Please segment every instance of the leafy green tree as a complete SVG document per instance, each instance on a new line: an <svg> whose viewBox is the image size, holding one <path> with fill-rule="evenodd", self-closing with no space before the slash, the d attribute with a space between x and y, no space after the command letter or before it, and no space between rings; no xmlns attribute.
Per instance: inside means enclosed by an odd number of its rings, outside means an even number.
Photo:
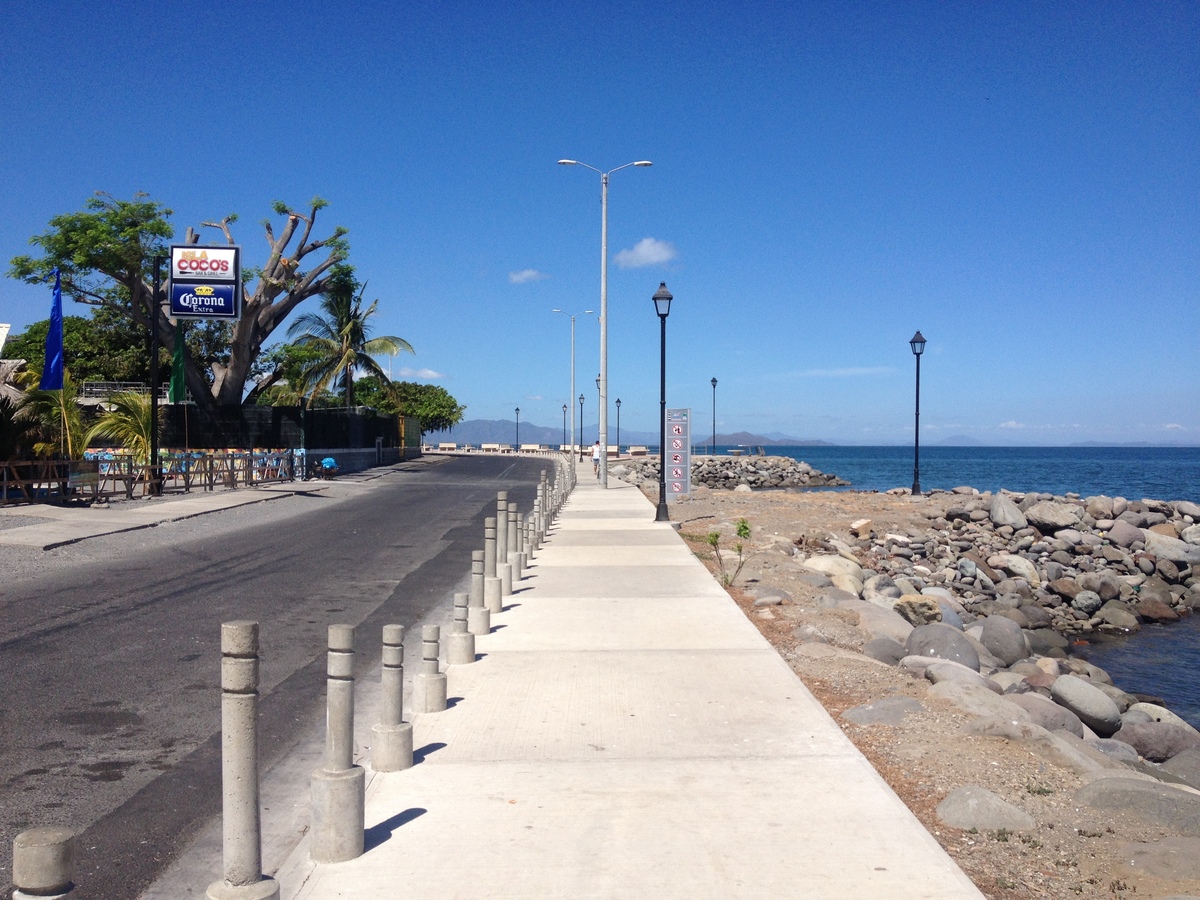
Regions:
<svg viewBox="0 0 1200 900"><path fill-rule="evenodd" d="M34 424L29 418L20 414L19 404L8 397L0 397L0 461L14 460L23 457L32 450L32 431Z"/></svg>
<svg viewBox="0 0 1200 900"><path fill-rule="evenodd" d="M427 433L447 430L462 421L466 407L462 405L445 389L436 385L407 382L388 382L373 376L365 376L356 382L355 389L359 402L385 413L415 417L420 421L422 432Z"/></svg>
<svg viewBox="0 0 1200 900"><path fill-rule="evenodd" d="M298 317L288 329L289 336L295 337L295 344L317 354L311 363L305 366L301 374L305 394L311 396L329 388L340 380L342 397L347 406L354 406L354 369L362 369L386 381L386 375L373 356L414 351L408 342L396 336L370 337L371 326L369 321L376 313L379 301L375 300L364 310L362 300L366 285L357 283L350 266L338 266L334 273L331 286L321 301L321 313L306 313Z"/></svg>
<svg viewBox="0 0 1200 900"><path fill-rule="evenodd" d="M96 308L91 317L65 316L63 322L64 355L77 381L149 382L149 340L147 331L136 327L131 320L108 308ZM49 319L31 324L23 333L9 339L5 347L5 356L10 359L25 359L40 369L44 364L45 337L49 329ZM170 358L168 350L160 348L160 367L169 366Z"/></svg>
<svg viewBox="0 0 1200 900"><path fill-rule="evenodd" d="M63 291L79 303L105 308L126 319L143 332L153 323L163 348L173 348L175 328L161 310L165 297L165 277L158 297L153 296L153 257L167 255L168 242L174 235L170 209L138 192L129 202L98 191L79 212L53 217L48 231L30 240L43 251L41 257L21 256L13 258L9 275L34 284L45 280L56 266L61 270ZM331 272L348 254L344 228L337 228L325 239L312 238L317 213L328 204L314 197L307 215L277 201L272 211L287 218L278 238L269 219L262 223L270 250L262 267L242 267L242 314L235 324L223 326L207 323L197 329L197 345L190 344L185 364L188 388L197 402L212 404L241 404L246 383L254 373L256 360L267 338L305 299L324 294L331 284ZM231 214L218 222L203 222L202 227L219 228L227 244L236 244L231 228L237 217ZM198 244L199 234L189 227L182 243ZM210 346L218 337L226 342L222 348ZM197 346L208 347L198 359L195 354Z"/></svg>
<svg viewBox="0 0 1200 900"><path fill-rule="evenodd" d="M135 391L127 391L114 394L106 401L106 408L85 435L85 446L98 437L114 440L122 447L131 451L137 465L148 465L150 459L152 406L151 395ZM161 419L157 422L160 437L164 424Z"/></svg>
<svg viewBox="0 0 1200 900"><path fill-rule="evenodd" d="M31 448L35 456L47 458L81 459L86 448L85 431L82 408L78 402L78 389L70 372L64 369L63 390L43 390L33 387L40 382L41 372L40 367L29 366L21 376L24 386L29 388L21 405L19 415L28 419L32 444Z"/></svg>

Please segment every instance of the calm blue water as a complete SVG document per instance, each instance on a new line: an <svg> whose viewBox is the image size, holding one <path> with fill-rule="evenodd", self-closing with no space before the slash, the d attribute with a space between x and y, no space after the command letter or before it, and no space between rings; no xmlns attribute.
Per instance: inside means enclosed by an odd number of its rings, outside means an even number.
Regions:
<svg viewBox="0 0 1200 900"><path fill-rule="evenodd" d="M1059 495L1074 491L1082 496L1102 494L1130 499L1189 500L1200 503L1200 448L994 447L933 447L921 449L920 483L923 490L967 485L982 490L1042 491ZM1196 685L1200 667L1200 615L1194 615L1174 626L1148 626L1136 635L1091 645L1079 654L1109 672L1118 686L1125 690L1162 696L1172 710L1200 729L1200 689ZM912 447L766 447L766 452L806 461L820 470L852 482L852 489L884 491L896 487L912 488L913 454ZM731 448L717 447L722 455Z"/></svg>
<svg viewBox="0 0 1200 900"><path fill-rule="evenodd" d="M1102 494L1130 499L1200 500L1200 448L1060 447L922 447L920 455L920 484L923 490L970 486L983 491L1004 488L1021 492L1036 491L1061 495L1074 491L1083 496ZM805 461L822 471L852 482L852 489L884 491L913 485L913 447L812 446L768 446L765 452ZM733 448L720 446L715 449L723 455Z"/></svg>

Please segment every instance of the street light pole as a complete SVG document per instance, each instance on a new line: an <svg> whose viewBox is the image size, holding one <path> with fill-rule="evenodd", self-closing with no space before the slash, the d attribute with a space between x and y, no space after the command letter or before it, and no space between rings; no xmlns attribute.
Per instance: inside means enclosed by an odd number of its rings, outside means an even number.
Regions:
<svg viewBox="0 0 1200 900"><path fill-rule="evenodd" d="M716 390L718 382L714 376L711 381L713 392L713 399L712 408L713 412L712 429L712 443L710 447L710 456L715 452L715 412Z"/></svg>
<svg viewBox="0 0 1200 900"><path fill-rule="evenodd" d="M555 313L560 313L569 316L571 323L571 351L570 374L570 392L569 396L574 396L575 390L575 326L576 314L567 313L561 309L552 309L551 311ZM574 421L572 416L571 435L571 443L573 449L576 443L575 438ZM582 439L582 416L580 422L580 442ZM582 315L592 314L593 310L585 310Z"/></svg>
<svg viewBox="0 0 1200 900"><path fill-rule="evenodd" d="M584 457L582 442L583 436L583 417L584 401L585 399L584 394L580 393L578 400L580 408L579 427L579 436L580 440L579 447L579 461L583 461Z"/></svg>
<svg viewBox="0 0 1200 900"><path fill-rule="evenodd" d="M615 405L617 412L617 451L618 459L620 456L620 411L622 403L621 398L616 398Z"/></svg>
<svg viewBox="0 0 1200 900"><path fill-rule="evenodd" d="M519 452L520 447L519 434L519 421L520 407L515 407L516 421L516 437L515 441L514 452Z"/></svg>
<svg viewBox="0 0 1200 900"><path fill-rule="evenodd" d="M914 469L913 484L911 494L915 496L921 493L919 481L919 426L920 384L920 359L925 347L926 340L918 330L910 341L910 346L916 361L916 383L914 437Z"/></svg>
<svg viewBox="0 0 1200 900"><path fill-rule="evenodd" d="M158 408L159 344L158 320L159 310L159 294L161 286L160 268L165 256L156 254L153 258L153 293L149 311L151 346L150 371L150 405L149 468L150 492L152 496L160 496L162 492L162 471L159 462L159 412Z"/></svg>
<svg viewBox="0 0 1200 900"><path fill-rule="evenodd" d="M607 340L608 317L607 312L607 203L609 176L613 173L627 167L648 167L652 165L651 161L641 160L625 164L605 172L580 161L568 159L562 159L557 162L561 165L580 165L601 175L602 197L601 283L600 334L600 362L601 366L600 379L599 439L600 443L600 482L602 488L607 489L607 383L608 379Z"/></svg>
<svg viewBox="0 0 1200 900"><path fill-rule="evenodd" d="M666 398L666 321L673 298L663 281L653 296L656 312L660 319L660 463L659 494L655 522L670 522L666 499L666 431L665 420Z"/></svg>
<svg viewBox="0 0 1200 900"><path fill-rule="evenodd" d="M566 445L567 439L567 413L568 409L567 404L563 404L562 408L563 416L563 437L562 441L563 445Z"/></svg>

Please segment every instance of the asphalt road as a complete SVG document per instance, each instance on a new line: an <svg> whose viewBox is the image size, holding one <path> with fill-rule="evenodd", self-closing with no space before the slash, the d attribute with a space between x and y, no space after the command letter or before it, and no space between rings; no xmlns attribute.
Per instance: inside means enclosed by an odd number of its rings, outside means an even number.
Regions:
<svg viewBox="0 0 1200 900"><path fill-rule="evenodd" d="M436 606L451 603L452 588L469 572L471 550L482 549L483 518L495 514L496 490L505 489L523 512L531 508L544 461L477 456L393 468L377 479L339 486L340 497L305 495L150 529L153 539L87 541L47 572L0 589L0 885L11 880L11 838L33 824L66 824L78 833L78 898L135 898L176 855L205 820L220 811L219 631L221 622L245 618L260 621L261 659L260 743L264 769L287 753L323 711L326 628L333 623L355 624L360 673L378 664L380 628L389 621L412 626Z"/></svg>

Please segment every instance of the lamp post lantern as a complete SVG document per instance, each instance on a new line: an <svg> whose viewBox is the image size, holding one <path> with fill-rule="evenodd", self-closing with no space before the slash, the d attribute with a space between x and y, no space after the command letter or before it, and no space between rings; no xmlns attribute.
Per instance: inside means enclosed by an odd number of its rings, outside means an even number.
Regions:
<svg viewBox="0 0 1200 900"><path fill-rule="evenodd" d="M659 493L655 522L670 522L666 499L666 426L665 422L666 394L665 382L666 378L666 321L673 297L667 289L665 282L661 282L660 287L653 296L656 312L660 319L660 464Z"/></svg>
<svg viewBox="0 0 1200 900"><path fill-rule="evenodd" d="M712 414L712 442L710 448L710 456L715 452L715 412L716 390L718 381L714 376L711 380L711 384L713 391Z"/></svg>
<svg viewBox="0 0 1200 900"><path fill-rule="evenodd" d="M580 408L579 427L579 461L584 460L584 455L582 442L583 438L583 413L585 397L582 393L579 396L578 400Z"/></svg>
<svg viewBox="0 0 1200 900"><path fill-rule="evenodd" d="M919 437L920 393L920 359L925 347L926 340L918 330L909 342L916 361L916 384L914 434L914 472L912 489L911 493L915 496L921 493L919 481Z"/></svg>
<svg viewBox="0 0 1200 900"><path fill-rule="evenodd" d="M565 446L567 442L567 418L568 406L564 403L562 407L563 417L563 437L562 442Z"/></svg>
<svg viewBox="0 0 1200 900"><path fill-rule="evenodd" d="M602 488L607 489L607 331L608 326L607 307L607 203L609 176L613 173L627 167L648 167L652 165L651 161L641 160L628 163L605 172L586 163L570 159L559 159L559 165L582 166L601 175L602 197L600 344L600 361L601 365L600 380L599 439L601 447L600 470L600 482Z"/></svg>
<svg viewBox="0 0 1200 900"><path fill-rule="evenodd" d="M615 402L615 406L617 411L616 432L617 456L620 457L620 410L622 402L618 397Z"/></svg>
<svg viewBox="0 0 1200 900"><path fill-rule="evenodd" d="M575 391L575 321L578 315L569 313L561 309L552 309L551 311L555 313L560 313L569 316L571 323L571 345L570 380L570 392L569 396L573 396ZM571 435L571 444L573 448L576 443L575 437L574 420L572 416ZM580 445L582 441L582 416L580 422ZM592 314L593 310L584 310L582 315Z"/></svg>
<svg viewBox="0 0 1200 900"><path fill-rule="evenodd" d="M520 447L519 434L519 421L520 407L515 407L516 421L516 429L514 451L519 452Z"/></svg>

